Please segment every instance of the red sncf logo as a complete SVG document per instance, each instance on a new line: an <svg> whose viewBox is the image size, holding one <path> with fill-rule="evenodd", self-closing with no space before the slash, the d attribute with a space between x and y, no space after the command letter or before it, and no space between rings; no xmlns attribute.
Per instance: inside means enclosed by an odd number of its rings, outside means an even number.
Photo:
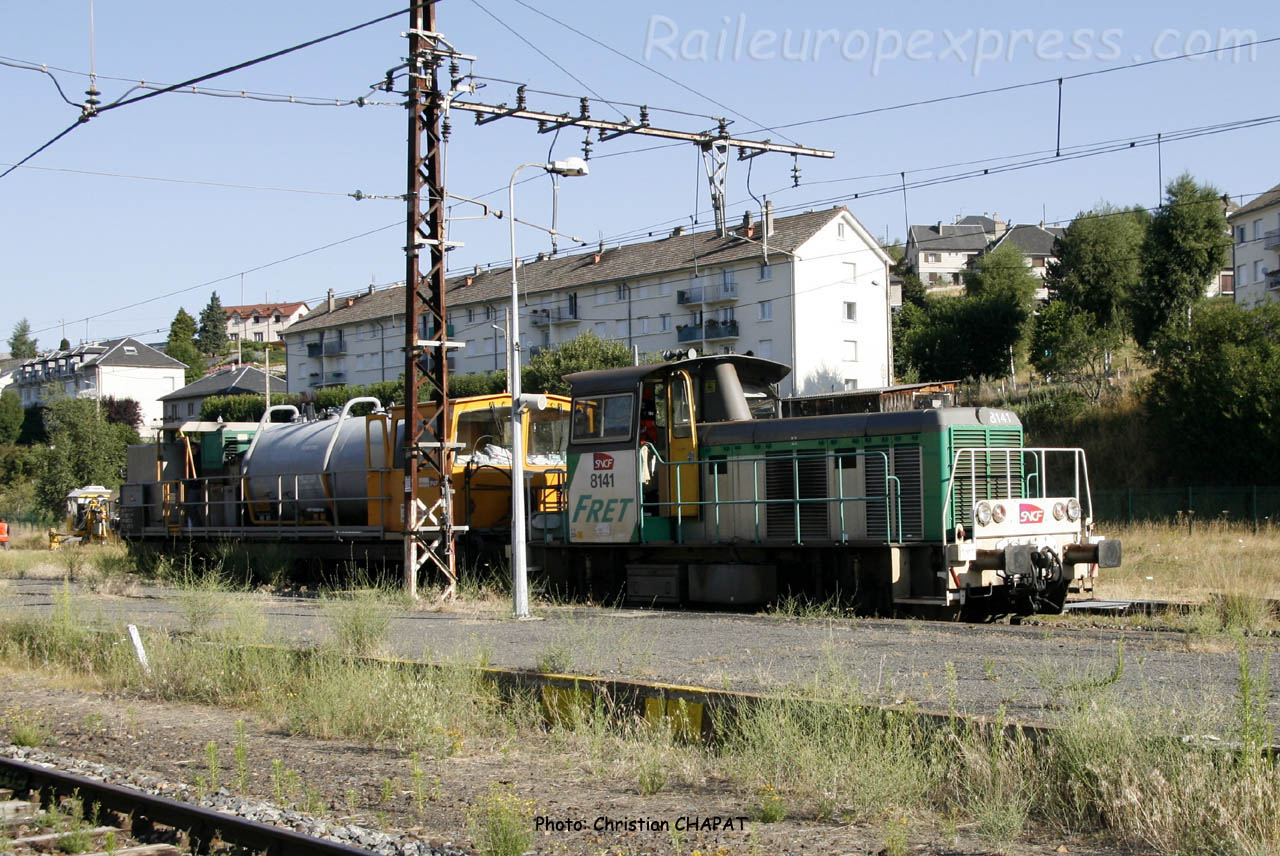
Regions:
<svg viewBox="0 0 1280 856"><path fill-rule="evenodd" d="M1038 506L1027 504L1021 504L1019 508L1019 522L1023 524L1031 524L1043 522L1044 516L1044 510Z"/></svg>
<svg viewBox="0 0 1280 856"><path fill-rule="evenodd" d="M605 453L593 453L593 470L597 471L604 470L613 470L614 462L613 456Z"/></svg>

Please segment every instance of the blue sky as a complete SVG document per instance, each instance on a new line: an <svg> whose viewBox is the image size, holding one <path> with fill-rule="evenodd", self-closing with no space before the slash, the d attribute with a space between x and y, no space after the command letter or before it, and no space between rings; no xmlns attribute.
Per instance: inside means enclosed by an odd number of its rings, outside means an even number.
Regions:
<svg viewBox="0 0 1280 856"><path fill-rule="evenodd" d="M852 2L608 4L565 0L529 0L532 4L709 97L699 96L574 34L512 0L481 0L484 7L563 66L576 81L499 24L472 0L442 0L437 24L460 51L478 56L475 73L577 96L589 88L614 101L650 104L653 123L697 131L711 126L707 118L660 112L659 107L734 119L732 132L836 150L833 161L801 159L801 187L790 188L791 157L769 154L752 162L750 190L784 209L844 202L873 233L899 239L905 231L902 195L852 196L889 185L905 170L910 180L957 172L928 167L1054 149L1057 126L1057 88L1042 86L758 134L747 130L1077 73L1280 35L1280 11L1268 4L1142 3L916 3L909 6ZM196 313L216 289L225 304L244 302L312 299L403 279L403 202L349 199L348 192L390 196L404 192L406 116L399 106L327 107L169 94L97 116L0 182L0 332L26 316L44 347L57 345L64 321L71 342L129 334L159 340L180 305ZM232 0L210 5L96 0L94 58L98 75L171 84L396 10L396 4ZM1063 93L1062 145L1069 146L1279 114L1280 42L1196 60L1183 60L1066 82ZM1014 222L1062 221L1100 201L1157 204L1157 150L1142 148L909 191L906 207L914 224L991 211ZM560 227L590 240L670 228L674 222L709 221L707 188L691 145L623 155L652 142L624 139L594 144L590 177L561 180ZM406 16L209 83L217 88L325 98L395 100L368 88L404 56ZM506 184L515 165L546 158L553 140L527 123L509 119L476 128L467 114L456 114L449 154L449 190L506 207ZM1163 145L1164 178L1185 170L1233 195L1252 196L1277 184L1278 124ZM0 57L86 72L90 61L88 0L51 0L0 6ZM0 163L11 165L67 126L77 115L45 75L0 65ZM455 223L450 269L500 261L508 255L507 223L491 219ZM518 188L520 218L550 222L550 183L545 177ZM731 218L751 206L746 166L734 160L729 174ZM552 157L579 155L583 135L575 129L556 138ZM86 77L54 72L72 102L83 100ZM523 228L518 237L521 254L548 248L545 235ZM576 108L574 100L530 94L530 105L558 111ZM513 86L491 82L478 96L491 102L513 101ZM367 236L257 271L252 268L388 226ZM104 102L119 97L131 84L103 79ZM610 106L596 103L593 116L618 118Z"/></svg>

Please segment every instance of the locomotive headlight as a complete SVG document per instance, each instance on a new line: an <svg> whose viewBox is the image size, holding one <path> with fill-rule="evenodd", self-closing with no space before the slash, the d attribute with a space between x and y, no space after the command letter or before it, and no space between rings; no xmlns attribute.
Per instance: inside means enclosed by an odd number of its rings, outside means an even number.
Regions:
<svg viewBox="0 0 1280 856"><path fill-rule="evenodd" d="M1066 510L1065 505L1061 502L1055 502L1052 509L1053 516L1055 520L1059 521L1063 520L1066 515Z"/></svg>
<svg viewBox="0 0 1280 856"><path fill-rule="evenodd" d="M1004 522L1006 515L1005 507L1001 504L997 504L993 507L992 516L994 522L998 524Z"/></svg>
<svg viewBox="0 0 1280 856"><path fill-rule="evenodd" d="M980 525L985 526L991 523L992 519L992 507L985 501L977 504L975 511L976 522Z"/></svg>
<svg viewBox="0 0 1280 856"><path fill-rule="evenodd" d="M1068 501L1066 510L1067 516L1072 522L1080 520L1082 509L1081 505L1077 499L1073 498Z"/></svg>

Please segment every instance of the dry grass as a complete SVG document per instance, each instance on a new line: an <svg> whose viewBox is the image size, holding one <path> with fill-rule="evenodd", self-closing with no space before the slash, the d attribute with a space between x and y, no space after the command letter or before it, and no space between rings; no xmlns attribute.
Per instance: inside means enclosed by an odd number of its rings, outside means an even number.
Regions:
<svg viewBox="0 0 1280 856"><path fill-rule="evenodd" d="M1123 540L1123 567L1099 571L1096 596L1105 599L1143 599L1182 600L1207 604L1215 594L1243 594L1257 598L1280 599L1280 528L1265 527L1254 533L1250 526L1199 522L1191 528L1166 524L1138 524L1116 529L1106 528L1105 535Z"/></svg>

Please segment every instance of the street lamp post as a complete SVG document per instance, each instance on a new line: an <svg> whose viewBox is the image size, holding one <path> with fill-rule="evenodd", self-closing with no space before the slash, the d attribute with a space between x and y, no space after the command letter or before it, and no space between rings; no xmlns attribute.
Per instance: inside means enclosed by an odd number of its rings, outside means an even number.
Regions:
<svg viewBox="0 0 1280 856"><path fill-rule="evenodd" d="M514 189L517 176L526 167L539 167L550 173L565 176L584 176L588 174L588 166L583 158L574 157L549 163L536 162L523 164L515 169L509 183L509 204L507 214L509 221L511 261L511 316L508 343L509 386L511 395L512 462L511 468L512 490L512 526L511 557L514 613L517 618L524 618L529 616L523 470L525 451L521 414L523 403L521 389L521 367L517 260L515 230Z"/></svg>

